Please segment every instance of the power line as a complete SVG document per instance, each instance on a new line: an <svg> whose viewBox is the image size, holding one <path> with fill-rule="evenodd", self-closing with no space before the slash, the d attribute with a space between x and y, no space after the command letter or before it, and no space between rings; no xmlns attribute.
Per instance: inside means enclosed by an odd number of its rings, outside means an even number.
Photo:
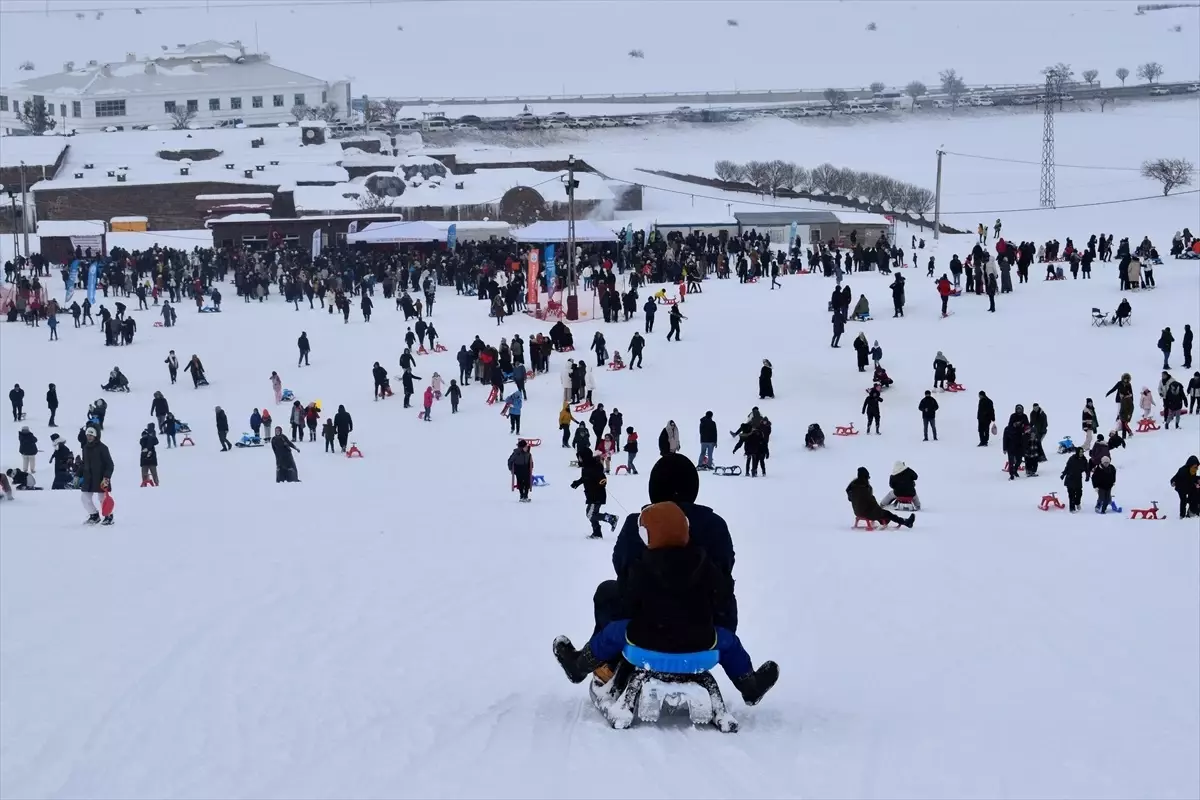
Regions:
<svg viewBox="0 0 1200 800"><path fill-rule="evenodd" d="M945 151L946 154L965 158L1006 163L1011 163L1035 166L1041 166L1042 162L982 155L961 153L950 151ZM1110 171L1121 171L1140 172L1141 168L1137 167L1090 165L1079 165L1055 163L1056 168L1065 168L1087 170Z"/></svg>

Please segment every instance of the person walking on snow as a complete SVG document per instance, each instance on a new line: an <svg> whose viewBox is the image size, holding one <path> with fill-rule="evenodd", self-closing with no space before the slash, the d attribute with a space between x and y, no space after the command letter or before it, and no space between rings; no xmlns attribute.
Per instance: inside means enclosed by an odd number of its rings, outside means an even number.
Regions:
<svg viewBox="0 0 1200 800"><path fill-rule="evenodd" d="M925 395L919 403L917 408L920 412L923 426L923 441L929 441L929 433L932 431L934 441L938 440L936 424L936 414L939 408L938 402L933 398L931 390L926 390Z"/></svg>
<svg viewBox="0 0 1200 800"><path fill-rule="evenodd" d="M434 399L434 392L431 384L424 389L422 402L423 410L422 419L427 422L431 421L431 412Z"/></svg>
<svg viewBox="0 0 1200 800"><path fill-rule="evenodd" d="M94 426L89 426L84 430L85 438L81 451L82 464L78 474L80 480L81 500L89 515L86 524L113 525L113 515L109 514L102 519L99 509L96 504L96 495L108 494L114 469L113 463L108 447L98 439L98 432Z"/></svg>
<svg viewBox="0 0 1200 800"><path fill-rule="evenodd" d="M678 305L671 306L668 317L669 325L669 329L666 341L670 341L673 333L677 342L680 341L680 321L688 318L680 312Z"/></svg>
<svg viewBox="0 0 1200 800"><path fill-rule="evenodd" d="M298 339L297 344L299 352L297 367L304 365L309 365L310 344L306 332L302 332Z"/></svg>

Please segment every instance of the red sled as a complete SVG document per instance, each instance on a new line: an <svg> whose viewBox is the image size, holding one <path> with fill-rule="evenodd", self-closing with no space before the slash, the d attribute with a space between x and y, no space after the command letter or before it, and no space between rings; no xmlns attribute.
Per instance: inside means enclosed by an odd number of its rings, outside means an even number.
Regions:
<svg viewBox="0 0 1200 800"><path fill-rule="evenodd" d="M1010 462L1006 460L1003 465L1002 472L1007 473L1009 472ZM1024 462L1018 466L1018 472L1025 472Z"/></svg>
<svg viewBox="0 0 1200 800"><path fill-rule="evenodd" d="M525 440L528 446L531 448L540 446L542 444L542 440L539 438L526 438Z"/></svg>
<svg viewBox="0 0 1200 800"><path fill-rule="evenodd" d="M423 345L418 348L417 355L428 355L429 352Z"/></svg>
<svg viewBox="0 0 1200 800"><path fill-rule="evenodd" d="M1153 520L1166 519L1159 517L1159 510L1157 501L1152 501L1152 507L1141 509L1131 509L1131 514L1130 519L1140 519Z"/></svg>
<svg viewBox="0 0 1200 800"><path fill-rule="evenodd" d="M110 492L106 491L103 496L100 507L101 514L106 517L112 515L115 507L115 502L112 497Z"/></svg>
<svg viewBox="0 0 1200 800"><path fill-rule="evenodd" d="M950 392L960 392L965 391L965 387L963 385L956 383L950 383L945 385L945 391Z"/></svg>
<svg viewBox="0 0 1200 800"><path fill-rule="evenodd" d="M157 486L152 479L148 478L143 480L140 485L142 487L140 488L153 487Z"/></svg>
<svg viewBox="0 0 1200 800"><path fill-rule="evenodd" d="M1160 427L1153 418L1144 418L1138 421L1136 432L1141 433L1160 430Z"/></svg>
<svg viewBox="0 0 1200 800"><path fill-rule="evenodd" d="M595 406L590 402L585 402L574 405L574 412L583 412L591 410Z"/></svg>
<svg viewBox="0 0 1200 800"><path fill-rule="evenodd" d="M854 428L854 424L852 423L846 426L835 426L834 435L841 436L847 436L858 435L858 432Z"/></svg>
<svg viewBox="0 0 1200 800"><path fill-rule="evenodd" d="M153 327L158 328L164 327L164 323L161 321L157 321L153 323Z"/></svg>
<svg viewBox="0 0 1200 800"><path fill-rule="evenodd" d="M433 348L433 352L447 352L448 349L444 346L439 344L435 344Z"/></svg>
<svg viewBox="0 0 1200 800"><path fill-rule="evenodd" d="M352 443L350 448L346 451L346 458L363 458L363 455L361 451L356 445L357 444Z"/></svg>
<svg viewBox="0 0 1200 800"><path fill-rule="evenodd" d="M855 522L853 527L856 529L860 527L860 523L865 523L865 527L867 531L874 531L877 524L881 529L885 529L889 526L887 521L881 522L866 518L856 517Z"/></svg>
<svg viewBox="0 0 1200 800"><path fill-rule="evenodd" d="M629 469L627 465L617 465L614 470L614 475L624 474L628 474L630 473Z"/></svg>
<svg viewBox="0 0 1200 800"><path fill-rule="evenodd" d="M498 391L494 386L490 392L486 402L489 406L495 404L498 400Z"/></svg>
<svg viewBox="0 0 1200 800"><path fill-rule="evenodd" d="M1039 505L1039 509L1043 511L1048 511L1052 509L1063 509L1065 506L1058 499L1055 492L1051 492L1043 496Z"/></svg>
<svg viewBox="0 0 1200 800"><path fill-rule="evenodd" d="M180 443L179 447L190 446L194 446L194 442L190 436L185 436L183 440Z"/></svg>
<svg viewBox="0 0 1200 800"><path fill-rule="evenodd" d="M500 412L501 416L508 417L510 412L511 405L506 402Z"/></svg>
<svg viewBox="0 0 1200 800"><path fill-rule="evenodd" d="M532 370L526 370L526 377L527 379L531 379L535 378L536 373Z"/></svg>
<svg viewBox="0 0 1200 800"><path fill-rule="evenodd" d="M609 363L608 368L609 371L616 371L623 370L627 367L623 364Z"/></svg>

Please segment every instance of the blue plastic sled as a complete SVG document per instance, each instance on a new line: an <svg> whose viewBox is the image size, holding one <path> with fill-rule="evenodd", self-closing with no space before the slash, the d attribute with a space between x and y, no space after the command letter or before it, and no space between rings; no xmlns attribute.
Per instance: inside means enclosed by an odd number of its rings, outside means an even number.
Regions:
<svg viewBox="0 0 1200 800"><path fill-rule="evenodd" d="M594 677L590 683L590 693L593 703L614 729L627 729L637 720L647 723L657 723L663 708L685 710L693 725L713 725L723 732L737 732L738 723L728 711L718 686L710 671L718 665L719 655L716 650L682 654L671 654L648 650L629 644L623 650L623 658L607 684Z"/></svg>
<svg viewBox="0 0 1200 800"><path fill-rule="evenodd" d="M201 313L221 313L220 309L210 306L206 306L200 309Z"/></svg>
<svg viewBox="0 0 1200 800"><path fill-rule="evenodd" d="M289 389L285 389L282 393L281 398L281 402L290 402L295 400L295 396L293 392Z"/></svg>
<svg viewBox="0 0 1200 800"><path fill-rule="evenodd" d="M548 486L548 482L545 479L543 475L533 475L531 485L534 487L543 487Z"/></svg>
<svg viewBox="0 0 1200 800"><path fill-rule="evenodd" d="M1065 437L1057 443L1059 454L1064 454L1072 451L1076 448L1071 436Z"/></svg>
<svg viewBox="0 0 1200 800"><path fill-rule="evenodd" d="M264 443L261 437L248 433L244 433L239 441L235 442L234 446L239 448L260 447L264 446Z"/></svg>

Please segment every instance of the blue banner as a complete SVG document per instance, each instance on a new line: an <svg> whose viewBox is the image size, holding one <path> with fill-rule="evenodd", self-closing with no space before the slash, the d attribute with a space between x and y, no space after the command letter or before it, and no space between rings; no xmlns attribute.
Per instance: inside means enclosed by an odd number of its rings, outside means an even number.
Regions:
<svg viewBox="0 0 1200 800"><path fill-rule="evenodd" d="M78 280L80 261L79 259L74 259L70 266L65 289L65 303L70 303Z"/></svg>
<svg viewBox="0 0 1200 800"><path fill-rule="evenodd" d="M625 229L625 241L626 247L632 247L634 230L632 223Z"/></svg>
<svg viewBox="0 0 1200 800"><path fill-rule="evenodd" d="M94 305L98 278L99 266L99 262L93 261L88 270L87 297L89 304Z"/></svg>
<svg viewBox="0 0 1200 800"><path fill-rule="evenodd" d="M548 244L545 249L543 269L546 277L546 284L548 293L553 293L555 289L556 270L555 253L555 244Z"/></svg>
<svg viewBox="0 0 1200 800"><path fill-rule="evenodd" d="M447 236L447 242L448 250L452 251L455 249L457 241L457 229L456 224L452 224L448 227Z"/></svg>

